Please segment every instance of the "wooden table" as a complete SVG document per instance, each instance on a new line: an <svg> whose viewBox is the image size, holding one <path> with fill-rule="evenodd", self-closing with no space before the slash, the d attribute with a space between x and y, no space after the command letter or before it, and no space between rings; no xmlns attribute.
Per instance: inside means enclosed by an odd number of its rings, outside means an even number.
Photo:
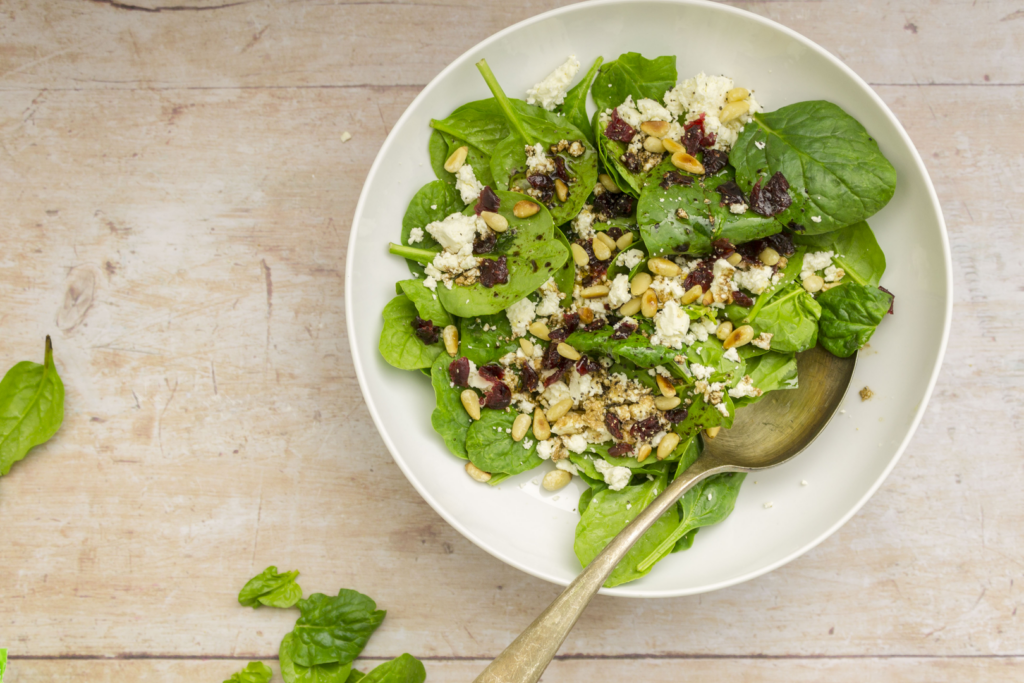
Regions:
<svg viewBox="0 0 1024 683"><path fill-rule="evenodd" d="M422 86L464 50L501 28L560 4L561 0L416 2L225 0L0 0L0 370L22 359L41 359L44 334L51 333L67 391L67 416L59 435L0 480L0 646L11 649L7 682L219 681L252 658L275 664L278 644L295 619L294 611L242 609L235 601L241 583L269 564L300 569L306 593L352 587L373 596L390 614L365 652L367 664L408 651L425 660L430 681L468 681L559 591L495 560L462 538L422 501L386 453L360 397L346 340L342 269L351 217L366 171L389 129ZM759 580L704 596L651 601L598 598L547 674L549 681L1018 681L1024 679L1024 542L1024 419L1024 282L1019 267L1024 251L1024 10L1017 0L779 1L734 3L790 26L835 53L874 86L908 129L932 175L950 228L956 286L953 331L942 375L917 435L887 483L852 521L815 551Z"/></svg>

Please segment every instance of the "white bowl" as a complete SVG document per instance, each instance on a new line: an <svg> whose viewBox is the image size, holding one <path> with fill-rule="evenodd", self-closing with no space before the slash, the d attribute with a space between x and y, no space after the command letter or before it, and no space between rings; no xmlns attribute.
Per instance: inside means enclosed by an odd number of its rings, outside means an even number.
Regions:
<svg viewBox="0 0 1024 683"><path fill-rule="evenodd" d="M895 316L888 316L862 354L844 410L806 453L785 466L748 478L732 515L717 526L701 529L691 550L669 556L639 581L603 591L618 596L661 597L701 593L749 580L794 559L831 535L867 501L895 465L920 420L937 375L949 331L952 296L950 252L939 203L920 158L900 123L867 84L836 58L802 36L767 19L723 5L681 0L670 2L589 2L548 12L501 31L456 59L415 98L385 141L369 173L353 218L346 269L346 298L349 338L359 383L375 423L396 462L423 498L458 531L494 557L540 578L565 586L581 569L572 549L579 487L548 495L536 486L546 466L491 487L473 482L429 425L434 392L425 376L391 369L377 353L383 307L395 295L394 282L410 277L404 261L387 253L387 242L399 240L405 206L419 187L433 179L427 155L430 118L442 118L462 103L491 96L474 63L485 57L507 93L518 98L573 52L587 69L599 54L609 61L630 50L649 57L676 53L680 79L702 72L731 75L738 84L752 89L768 111L802 100L823 99L837 103L867 127L899 174L895 198L870 222L890 262L882 284L895 293ZM875 394L863 403L856 392L867 385Z"/></svg>

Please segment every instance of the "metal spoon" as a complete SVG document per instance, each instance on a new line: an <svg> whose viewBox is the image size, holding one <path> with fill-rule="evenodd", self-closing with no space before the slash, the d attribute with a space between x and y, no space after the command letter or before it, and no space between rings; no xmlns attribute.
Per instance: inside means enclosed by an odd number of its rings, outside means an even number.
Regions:
<svg viewBox="0 0 1024 683"><path fill-rule="evenodd" d="M648 529L692 487L705 478L724 472L753 472L782 464L807 448L830 421L844 397L851 380L856 362L856 355L842 360L817 347L798 355L799 388L772 392L760 401L737 412L731 429L722 431L715 439L706 439L703 454L679 476L598 555L545 611L475 679L475 683L536 683L591 600L620 561Z"/></svg>

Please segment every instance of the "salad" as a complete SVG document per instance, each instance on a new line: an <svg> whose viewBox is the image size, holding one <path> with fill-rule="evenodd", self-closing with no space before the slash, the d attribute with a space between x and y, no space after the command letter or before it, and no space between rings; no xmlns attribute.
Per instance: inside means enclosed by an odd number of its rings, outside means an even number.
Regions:
<svg viewBox="0 0 1024 683"><path fill-rule="evenodd" d="M606 64L599 58L574 86L581 65L573 56L519 99L508 98L484 60L478 66L494 97L461 105L445 118L433 120L428 153L436 178L413 195L391 253L406 259L410 272L384 310L379 352L390 365L428 375L437 399L430 423L474 480L492 485L533 468L544 467L543 488L556 492L576 477L586 484L573 548L583 566L699 456L703 441L730 427L736 412L771 392L797 387L797 354L818 344L837 356L850 356L866 343L893 305L893 295L879 286L886 260L866 220L886 205L895 192L896 172L864 127L833 103L810 100L766 111L771 98L725 76L678 77L675 57L627 53ZM729 473L705 479L649 530L610 576L609 587L637 579L668 554L689 549L698 530L730 515L745 475Z"/></svg>

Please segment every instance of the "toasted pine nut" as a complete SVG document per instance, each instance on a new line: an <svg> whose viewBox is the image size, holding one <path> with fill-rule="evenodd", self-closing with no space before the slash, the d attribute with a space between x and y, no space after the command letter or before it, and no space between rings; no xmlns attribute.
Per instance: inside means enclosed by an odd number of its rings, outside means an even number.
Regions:
<svg viewBox="0 0 1024 683"><path fill-rule="evenodd" d="M623 316L631 316L640 311L642 303L640 297L634 297L624 304L618 309L618 313Z"/></svg>
<svg viewBox="0 0 1024 683"><path fill-rule="evenodd" d="M709 290L708 292L705 292L702 300L702 304L707 306L711 305L714 301L714 297L713 293Z"/></svg>
<svg viewBox="0 0 1024 683"><path fill-rule="evenodd" d="M718 434L721 430L721 426L715 426L705 430L705 436L709 439L714 439Z"/></svg>
<svg viewBox="0 0 1024 683"><path fill-rule="evenodd" d="M549 332L549 328L543 322L535 321L528 326L528 331L535 336L545 341L550 341Z"/></svg>
<svg viewBox="0 0 1024 683"><path fill-rule="evenodd" d="M534 344L530 340L525 337L520 337L519 342L520 346L525 355L532 358L534 351Z"/></svg>
<svg viewBox="0 0 1024 683"><path fill-rule="evenodd" d="M641 311L644 316L650 318L654 316L657 312L658 306L658 300L654 290L648 289L643 295L641 299Z"/></svg>
<svg viewBox="0 0 1024 683"><path fill-rule="evenodd" d="M600 240L613 251L616 249L616 243L614 239L606 232L596 232L596 239Z"/></svg>
<svg viewBox="0 0 1024 683"><path fill-rule="evenodd" d="M447 325L443 331L443 340L447 353L453 357L457 355L459 346L459 335L458 328L453 325Z"/></svg>
<svg viewBox="0 0 1024 683"><path fill-rule="evenodd" d="M725 260L731 265L735 267L742 261L743 257L739 252L734 252Z"/></svg>
<svg viewBox="0 0 1024 683"><path fill-rule="evenodd" d="M651 445L646 443L641 445L638 452L637 459L638 462L642 462L649 456L652 451Z"/></svg>
<svg viewBox="0 0 1024 683"><path fill-rule="evenodd" d="M512 426L511 435L514 441L517 442L521 441L525 436L532 423L532 419L530 415L526 414L519 414L515 419Z"/></svg>
<svg viewBox="0 0 1024 683"><path fill-rule="evenodd" d="M719 120L723 123L727 123L748 112L750 103L746 100L738 100L725 105L719 113Z"/></svg>
<svg viewBox="0 0 1024 683"><path fill-rule="evenodd" d="M573 400L570 398L565 398L551 405L545 415L546 419L550 422L555 422L566 414L573 407Z"/></svg>
<svg viewBox="0 0 1024 683"><path fill-rule="evenodd" d="M590 299L603 297L609 295L609 287L605 285L597 285L581 289L581 297L585 299Z"/></svg>
<svg viewBox="0 0 1024 683"><path fill-rule="evenodd" d="M685 147L677 141L673 139L669 138L663 138L662 143L666 151L674 154L675 153L685 150Z"/></svg>
<svg viewBox="0 0 1024 683"><path fill-rule="evenodd" d="M533 431L535 438L539 441L547 440L551 435L550 426L548 421L540 407L536 407L533 418Z"/></svg>
<svg viewBox="0 0 1024 683"><path fill-rule="evenodd" d="M639 296L646 292L649 288L653 280L652 276L648 273L639 272L633 279L630 284L631 288L631 293L635 296Z"/></svg>
<svg viewBox="0 0 1024 683"><path fill-rule="evenodd" d="M728 102L734 102L748 99L750 92L745 88L738 87L730 89L726 94L726 98Z"/></svg>
<svg viewBox="0 0 1024 683"><path fill-rule="evenodd" d="M579 360L581 357L578 351L568 344L564 342L559 342L556 350L559 355L570 360Z"/></svg>
<svg viewBox="0 0 1024 683"><path fill-rule="evenodd" d="M592 247L594 255L598 260L604 261L609 259L612 255L611 250L603 241L595 238L592 242Z"/></svg>
<svg viewBox="0 0 1024 683"><path fill-rule="evenodd" d="M680 442L680 438L678 434L674 432L670 432L663 437L658 446L656 456L658 460L663 460L669 456L673 452Z"/></svg>
<svg viewBox="0 0 1024 683"><path fill-rule="evenodd" d="M654 400L655 405L659 410L666 411L674 409L681 403L681 399L677 396L667 397L669 396L661 396Z"/></svg>
<svg viewBox="0 0 1024 683"><path fill-rule="evenodd" d="M513 206L513 214L518 218L528 218L538 213L540 209L539 205L534 202L526 200L521 200Z"/></svg>
<svg viewBox="0 0 1024 683"><path fill-rule="evenodd" d="M556 194L560 202L565 202L567 199L569 194L567 185L560 179L555 178L555 186Z"/></svg>
<svg viewBox="0 0 1024 683"><path fill-rule="evenodd" d="M466 411L473 420L479 420L481 416L479 398L475 391L471 389L466 389L460 394L460 399Z"/></svg>
<svg viewBox="0 0 1024 683"><path fill-rule="evenodd" d="M703 292L701 285L694 285L684 293L680 300L683 305L687 305L692 303L702 296Z"/></svg>
<svg viewBox="0 0 1024 683"><path fill-rule="evenodd" d="M648 121L640 124L640 130L649 135L658 138L664 137L670 131L670 123L665 121Z"/></svg>
<svg viewBox="0 0 1024 683"><path fill-rule="evenodd" d="M733 331L733 322L726 320L719 324L718 328L716 330L716 336L720 341L725 341Z"/></svg>
<svg viewBox="0 0 1024 683"><path fill-rule="evenodd" d="M465 466L465 470L469 476L479 483L486 483L491 479L492 475L489 473L485 472L477 467L471 462L467 462Z"/></svg>
<svg viewBox="0 0 1024 683"><path fill-rule="evenodd" d="M663 397L672 397L676 396L676 389L668 379L659 374L656 374L656 382Z"/></svg>
<svg viewBox="0 0 1024 683"><path fill-rule="evenodd" d="M813 274L803 279L802 284L805 290L810 293L820 292L824 285L824 279L820 276Z"/></svg>
<svg viewBox="0 0 1024 683"><path fill-rule="evenodd" d="M703 175L705 171L703 166L696 158L684 151L679 151L672 154L671 161L676 168L698 175Z"/></svg>
<svg viewBox="0 0 1024 683"><path fill-rule="evenodd" d="M572 243L570 247L573 258L577 266L584 267L588 265L590 257L585 250L580 244Z"/></svg>
<svg viewBox="0 0 1024 683"><path fill-rule="evenodd" d="M731 333L728 336L723 343L724 348L727 349L744 346L752 340L754 335L754 329L749 325L744 325L737 328Z"/></svg>
<svg viewBox="0 0 1024 683"><path fill-rule="evenodd" d="M568 471L558 469L547 472L542 481L542 485L545 490L553 492L564 488L571 480L572 476Z"/></svg>
<svg viewBox="0 0 1024 683"><path fill-rule="evenodd" d="M468 146L465 145L458 148L449 156L444 165L445 170L451 173L457 172L464 164L466 160L468 152Z"/></svg>
<svg viewBox="0 0 1024 683"><path fill-rule="evenodd" d="M626 232L615 241L616 248L620 250L624 250L630 246L633 242L634 238L632 232Z"/></svg>
<svg viewBox="0 0 1024 683"><path fill-rule="evenodd" d="M648 260L647 265L649 271L657 275L661 275L667 277L671 277L678 276L681 272L681 268L675 263L667 259L660 257L656 257Z"/></svg>
<svg viewBox="0 0 1024 683"><path fill-rule="evenodd" d="M660 139L652 136L645 139L643 145L648 152L659 154L665 152L665 147Z"/></svg>
<svg viewBox="0 0 1024 683"><path fill-rule="evenodd" d="M509 224L507 219L500 214L488 211L482 211L480 216L489 227L496 232L503 232L507 230Z"/></svg>
<svg viewBox="0 0 1024 683"><path fill-rule="evenodd" d="M765 266L775 266L779 261L781 257L779 253L774 249L770 247L766 247L759 255L759 259Z"/></svg>
<svg viewBox="0 0 1024 683"><path fill-rule="evenodd" d="M594 314L593 310L589 307L581 307L578 311L580 322L587 324L593 322L594 318Z"/></svg>
<svg viewBox="0 0 1024 683"><path fill-rule="evenodd" d="M621 191L616 184L613 178L607 174L600 174L599 181L606 191L613 193L620 193Z"/></svg>

